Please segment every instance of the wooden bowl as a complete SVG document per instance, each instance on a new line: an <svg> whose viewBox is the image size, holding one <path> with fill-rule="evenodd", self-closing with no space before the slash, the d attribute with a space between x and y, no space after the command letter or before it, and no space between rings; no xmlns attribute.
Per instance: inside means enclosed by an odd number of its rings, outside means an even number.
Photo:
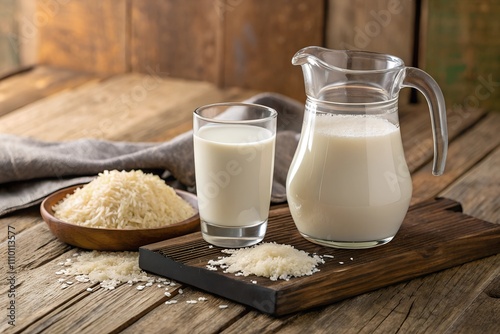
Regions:
<svg viewBox="0 0 500 334"><path fill-rule="evenodd" d="M52 233L60 240L68 244L78 247L91 250L110 251L137 251L140 246L146 245L193 232L199 230L200 224L198 210L197 199L195 195L185 191L179 190L175 190L178 195L190 204L196 211L195 215L181 222L164 226L164 227L144 229L123 229L97 228L87 227L65 222L55 217L52 207L61 200L68 194L72 193L83 185L76 185L58 191L47 197L41 204L40 210L42 217L47 224Z"/></svg>

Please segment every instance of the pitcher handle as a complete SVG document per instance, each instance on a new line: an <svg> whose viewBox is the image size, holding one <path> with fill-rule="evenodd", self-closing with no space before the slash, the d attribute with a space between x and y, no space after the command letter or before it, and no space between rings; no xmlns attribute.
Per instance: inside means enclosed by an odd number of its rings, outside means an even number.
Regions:
<svg viewBox="0 0 500 334"><path fill-rule="evenodd" d="M411 67L407 67L404 79L402 83L402 87L411 87L417 89L423 94L427 101L430 113L434 145L434 156L432 174L438 176L443 174L445 166L448 148L448 137L446 111L445 102L441 89L433 78L425 72L417 68Z"/></svg>

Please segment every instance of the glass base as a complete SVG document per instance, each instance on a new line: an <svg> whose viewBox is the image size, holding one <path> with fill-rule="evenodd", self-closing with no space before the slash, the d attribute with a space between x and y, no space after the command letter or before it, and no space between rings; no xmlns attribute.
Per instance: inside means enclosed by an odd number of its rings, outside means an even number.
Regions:
<svg viewBox="0 0 500 334"><path fill-rule="evenodd" d="M380 240L366 241L353 241L355 242L341 241L327 240L315 238L307 235L303 233L300 234L309 241L320 245L334 248L347 249L362 249L371 248L383 245L389 243L395 236L388 237Z"/></svg>
<svg viewBox="0 0 500 334"><path fill-rule="evenodd" d="M204 240L213 245L226 248L240 248L250 246L258 243L263 240L267 229L267 220L257 225L241 227L230 227L212 224L205 221L201 220L201 230Z"/></svg>

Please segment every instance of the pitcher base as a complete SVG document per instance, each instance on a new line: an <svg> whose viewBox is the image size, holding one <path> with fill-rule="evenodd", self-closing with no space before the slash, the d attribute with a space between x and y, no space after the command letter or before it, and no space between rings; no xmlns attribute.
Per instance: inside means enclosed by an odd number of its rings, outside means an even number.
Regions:
<svg viewBox="0 0 500 334"><path fill-rule="evenodd" d="M347 241L339 241L320 239L301 233L302 236L307 240L313 243L333 248L348 249L362 249L371 248L383 245L389 243L395 236L388 237L380 240L366 241L355 241L351 242Z"/></svg>

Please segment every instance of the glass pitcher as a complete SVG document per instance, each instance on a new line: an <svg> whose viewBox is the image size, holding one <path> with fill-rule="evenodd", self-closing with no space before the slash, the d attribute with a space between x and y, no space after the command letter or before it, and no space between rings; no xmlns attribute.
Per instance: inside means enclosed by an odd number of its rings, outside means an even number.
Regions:
<svg viewBox="0 0 500 334"><path fill-rule="evenodd" d="M300 140L288 173L286 186L288 202L293 219L300 233L311 242L337 248L369 248L385 244L391 241L399 229L408 209L412 194L412 182L403 151L398 118L398 95L401 88L412 87L421 91L427 100L430 111L434 142L433 175L441 175L444 170L448 144L445 105L442 93L436 82L426 73L419 69L405 66L402 60L394 56L362 51L339 51L316 47L307 47L297 52L292 59L293 64L302 66L307 98Z"/></svg>

